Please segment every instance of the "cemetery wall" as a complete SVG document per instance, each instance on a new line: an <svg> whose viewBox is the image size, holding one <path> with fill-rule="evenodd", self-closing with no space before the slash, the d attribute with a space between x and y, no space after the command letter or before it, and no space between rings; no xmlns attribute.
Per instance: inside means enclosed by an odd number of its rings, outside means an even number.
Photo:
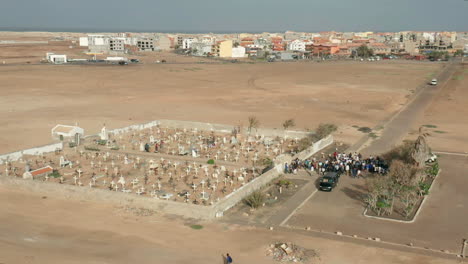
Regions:
<svg viewBox="0 0 468 264"><path fill-rule="evenodd" d="M210 130L218 132L227 133L231 133L235 126L229 125L218 124L197 122L188 121L170 120L159 120L159 124L163 127L177 128L182 129L184 128L189 129L196 128L199 130ZM304 137L311 132L297 131L289 130L285 131L280 129L261 129L255 129L252 131L252 135L261 135L269 137L278 137L300 138ZM247 135L247 129L244 129L243 133Z"/></svg>
<svg viewBox="0 0 468 264"><path fill-rule="evenodd" d="M170 120L163 119L159 120L155 120L147 123L128 126L128 127L114 129L107 132L113 134L118 134L127 132L133 130L141 130L160 125L162 127L170 128L187 129L195 129L209 131L213 131L223 133L231 133L235 126L229 125L211 123L195 122L190 121ZM258 129L254 129L252 132L252 135L262 135L268 137L273 137L302 138L310 134L310 132L287 130L286 131L279 129L267 129L262 128ZM243 133L247 134L247 129L244 129ZM85 137L90 137L98 135L98 134L94 135L90 135Z"/></svg>
<svg viewBox="0 0 468 264"><path fill-rule="evenodd" d="M131 130L141 130L157 126L159 123L160 122L157 120L142 124L132 125L127 127L110 130L109 133L114 134L118 134L127 132Z"/></svg>
<svg viewBox="0 0 468 264"><path fill-rule="evenodd" d="M292 157L283 157L282 162L276 165L274 168L258 177L253 180L239 189L235 192L230 194L222 199L217 203L213 206L215 211L215 216L218 217L222 216L224 212L234 206L243 199L255 191L260 189L274 179L280 176L283 172L283 166L284 162L290 162L294 159L298 158L300 159L304 159L308 158L317 152L330 145L334 142L333 136L329 135L329 136L313 144L312 146L305 150Z"/></svg>
<svg viewBox="0 0 468 264"><path fill-rule="evenodd" d="M63 145L62 141L57 143L46 145L32 148L28 149L0 155L0 164L2 164L7 161L16 161L20 159L23 155L40 155L44 153L54 152L58 149L63 149Z"/></svg>

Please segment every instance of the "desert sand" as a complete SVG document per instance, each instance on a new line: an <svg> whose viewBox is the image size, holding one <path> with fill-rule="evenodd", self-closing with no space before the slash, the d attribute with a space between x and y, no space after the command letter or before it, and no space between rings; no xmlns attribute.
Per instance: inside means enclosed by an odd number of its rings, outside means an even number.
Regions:
<svg viewBox="0 0 468 264"><path fill-rule="evenodd" d="M290 241L306 248L318 250L322 263L456 263L456 261L441 259L386 249L376 248L279 231L270 231L262 228L244 227L230 224L214 223L199 223L205 227L200 230L191 229L190 224L198 223L191 220L183 220L164 217L158 214L147 216L138 216L127 210L108 205L89 202L65 201L54 199L52 195L45 197L8 190L0 186L0 198L3 202L0 211L0 263L87 263L92 264L121 263L223 263L222 254L229 252L237 263L275 263L270 257L265 256L265 249L272 243L279 241Z"/></svg>
<svg viewBox="0 0 468 264"><path fill-rule="evenodd" d="M42 65L38 62L45 56L45 52L66 53L74 57L85 57L83 50L66 39L45 45L14 45L0 46L0 68L0 154L51 142L50 129L57 124L78 124L89 134L96 134L104 123L111 129L163 118L241 125L246 125L248 116L258 116L261 126L280 129L284 119L295 118L298 129L312 129L322 122L333 123L339 126L336 138L351 145L363 135L354 126L374 127L399 110L411 96L420 84L427 81L441 68L442 64L404 61L361 62L233 63L197 64L197 59L161 53L147 55L139 65L113 66ZM111 205L86 201L78 202L55 199L52 194L47 197L12 190L5 186L0 186L0 200L4 201L0 210L0 263L222 263L221 253L231 252L236 263L274 263L264 253L265 247L278 240L292 241L304 247L319 250L323 263L453 263L453 261L307 236L297 234L215 222L199 223L205 227L201 230L192 230L189 225L197 222L157 214L150 216L137 216L128 210ZM438 144L455 146L464 141L461 136L458 140L450 135L463 135L457 125L459 111L463 111L466 79L454 81L451 91L443 90L448 99L435 102L423 123L436 125L448 133L438 133ZM0 40L50 40L53 35L1 33ZM168 59L168 64L154 64L161 58ZM452 116L436 109L452 109ZM459 150L454 147L446 150Z"/></svg>
<svg viewBox="0 0 468 264"><path fill-rule="evenodd" d="M72 125L76 123L85 129L86 134L95 134L105 122L110 129L160 119L173 119L241 125L247 125L247 116L257 116L262 126L280 129L283 121L293 117L296 121L296 129L312 129L322 122L334 123L341 127L344 141L352 142L363 135L350 126L373 126L400 108L418 85L426 80L428 74L436 71L441 65L424 63L419 64L402 62L369 64L352 62L312 63L234 64L200 65L196 64L147 64L123 66L21 65L0 65L0 126L0 148L3 153L51 142L50 129L58 123Z"/></svg>

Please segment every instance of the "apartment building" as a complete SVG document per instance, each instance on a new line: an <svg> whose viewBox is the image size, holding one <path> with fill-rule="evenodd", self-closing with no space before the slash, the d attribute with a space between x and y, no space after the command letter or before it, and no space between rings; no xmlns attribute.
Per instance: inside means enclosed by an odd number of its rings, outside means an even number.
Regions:
<svg viewBox="0 0 468 264"><path fill-rule="evenodd" d="M154 39L152 38L142 38L137 40L137 46L140 52L141 51L153 51L155 50Z"/></svg>
<svg viewBox="0 0 468 264"><path fill-rule="evenodd" d="M111 51L120 52L124 52L125 50L125 46L126 38L110 38L109 41L109 50Z"/></svg>
<svg viewBox="0 0 468 264"><path fill-rule="evenodd" d="M233 44L232 40L225 40L223 41L219 41L215 43L212 47L212 55L217 57L228 58L232 57L232 50Z"/></svg>

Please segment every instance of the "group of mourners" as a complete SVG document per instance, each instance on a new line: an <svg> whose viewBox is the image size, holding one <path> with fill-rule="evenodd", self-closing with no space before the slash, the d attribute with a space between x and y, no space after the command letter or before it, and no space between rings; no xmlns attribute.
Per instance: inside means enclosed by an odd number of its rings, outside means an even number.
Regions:
<svg viewBox="0 0 468 264"><path fill-rule="evenodd" d="M160 141L155 143L154 146L154 153L158 153L163 147L165 143L164 142L163 140ZM144 146L145 153L146 152L150 152L151 145L148 143L147 142Z"/></svg>
<svg viewBox="0 0 468 264"><path fill-rule="evenodd" d="M319 173L325 174L325 172L336 172L342 174L346 174L354 178L357 178L362 176L364 172L384 174L387 173L388 165L383 158L371 156L365 160L360 153L348 153L350 154L334 152L333 154L329 154L327 157L323 155L323 160L319 160L315 157L310 159L300 160L297 158L290 163L285 163L284 168L284 173L297 173L298 169L306 169L311 171L315 171Z"/></svg>

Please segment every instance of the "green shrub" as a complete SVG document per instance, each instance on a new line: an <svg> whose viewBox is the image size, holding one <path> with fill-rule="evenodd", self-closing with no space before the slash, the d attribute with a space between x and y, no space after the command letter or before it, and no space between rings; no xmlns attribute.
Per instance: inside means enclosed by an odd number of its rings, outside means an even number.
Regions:
<svg viewBox="0 0 468 264"><path fill-rule="evenodd" d="M195 224L197 225L192 225L190 226L192 229L199 230L203 228L203 227L204 226L200 225Z"/></svg>
<svg viewBox="0 0 468 264"><path fill-rule="evenodd" d="M107 140L98 140L97 143L99 145L106 145L107 144Z"/></svg>
<svg viewBox="0 0 468 264"><path fill-rule="evenodd" d="M283 186L288 187L293 184L292 183L292 182L288 180L284 179L280 180L277 183L278 186L283 187Z"/></svg>
<svg viewBox="0 0 468 264"><path fill-rule="evenodd" d="M100 151L100 149L95 147L89 146L85 146L84 149L88 151Z"/></svg>
<svg viewBox="0 0 468 264"><path fill-rule="evenodd" d="M439 165L437 161L433 163L430 167L426 168L426 173L430 176L434 177L438 174L439 170Z"/></svg>
<svg viewBox="0 0 468 264"><path fill-rule="evenodd" d="M215 161L212 159L211 159L207 161L208 164L213 165L215 164Z"/></svg>
<svg viewBox="0 0 468 264"><path fill-rule="evenodd" d="M369 133L373 130L371 128L367 127L361 127L357 130L364 133Z"/></svg>
<svg viewBox="0 0 468 264"><path fill-rule="evenodd" d="M259 191L256 191L254 192L245 198L244 199L244 203L252 208L256 209L257 208L261 206L262 206L265 201L266 197L263 193Z"/></svg>
<svg viewBox="0 0 468 264"><path fill-rule="evenodd" d="M430 184L429 184L422 182L419 185L420 193L423 195L427 195L429 194Z"/></svg>
<svg viewBox="0 0 468 264"><path fill-rule="evenodd" d="M61 177L61 174L57 171L59 170L53 170L53 172L49 174L49 177L57 178Z"/></svg>
<svg viewBox="0 0 468 264"><path fill-rule="evenodd" d="M77 146L76 145L74 142L69 142L68 146L69 144L69 148L73 148Z"/></svg>

